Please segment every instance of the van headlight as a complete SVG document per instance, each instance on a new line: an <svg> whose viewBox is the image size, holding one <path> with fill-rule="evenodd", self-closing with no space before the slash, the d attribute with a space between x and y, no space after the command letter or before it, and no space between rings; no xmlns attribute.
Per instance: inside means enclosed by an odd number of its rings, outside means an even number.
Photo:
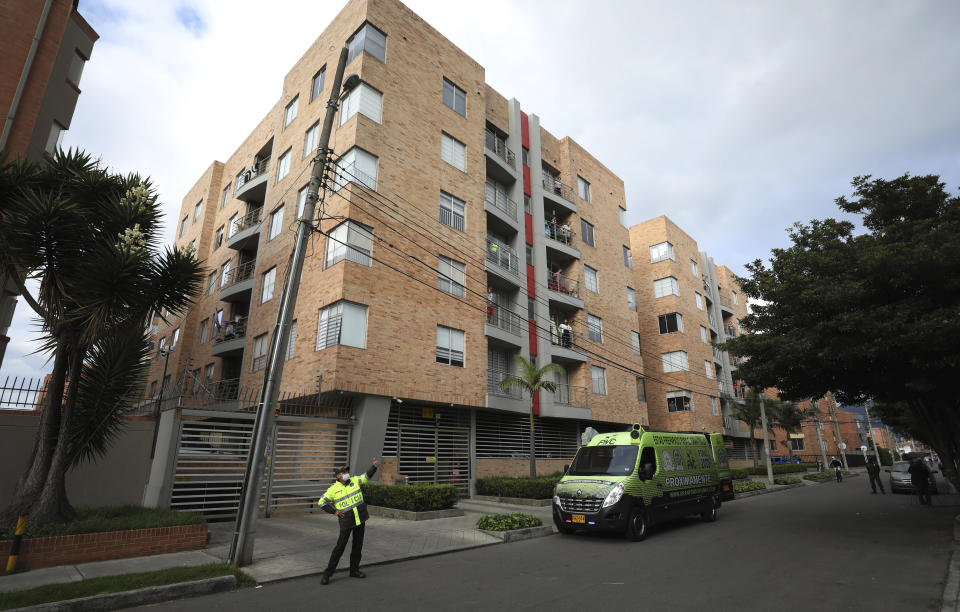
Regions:
<svg viewBox="0 0 960 612"><path fill-rule="evenodd" d="M557 493L557 488L559 488L555 486L554 490L553 499L554 504L558 506L558 507L561 506L560 499Z"/></svg>
<svg viewBox="0 0 960 612"><path fill-rule="evenodd" d="M605 508L614 505L619 502L623 495L625 487L622 482L614 486L603 501L602 507Z"/></svg>

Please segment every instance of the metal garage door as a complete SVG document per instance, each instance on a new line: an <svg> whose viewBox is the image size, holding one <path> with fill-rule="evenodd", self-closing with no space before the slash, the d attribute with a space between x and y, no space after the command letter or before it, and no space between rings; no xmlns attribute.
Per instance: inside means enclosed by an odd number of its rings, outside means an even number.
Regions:
<svg viewBox="0 0 960 612"><path fill-rule="evenodd" d="M396 431L397 441L398 473L406 477L409 483L454 484L464 496L469 495L470 467L469 444L470 433L469 424L469 413L464 410L450 410L427 407L406 406L396 407L392 409L388 428Z"/></svg>

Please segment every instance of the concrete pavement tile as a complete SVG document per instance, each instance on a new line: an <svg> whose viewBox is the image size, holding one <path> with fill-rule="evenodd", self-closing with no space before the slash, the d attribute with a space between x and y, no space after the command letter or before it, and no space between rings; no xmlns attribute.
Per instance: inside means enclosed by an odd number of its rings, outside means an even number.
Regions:
<svg viewBox="0 0 960 612"><path fill-rule="evenodd" d="M0 577L0 592L17 591L52 584L75 582L84 578L72 565L47 568L42 568Z"/></svg>

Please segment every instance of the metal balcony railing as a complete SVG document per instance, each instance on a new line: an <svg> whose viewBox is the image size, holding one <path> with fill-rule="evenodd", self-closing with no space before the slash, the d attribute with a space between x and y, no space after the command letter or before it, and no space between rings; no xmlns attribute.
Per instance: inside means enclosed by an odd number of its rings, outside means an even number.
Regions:
<svg viewBox="0 0 960 612"><path fill-rule="evenodd" d="M508 149L505 140L493 131L488 128L485 133L485 146L499 157L508 165L512 168L516 169L515 160L515 156L513 152Z"/></svg>
<svg viewBox="0 0 960 612"><path fill-rule="evenodd" d="M228 271L222 278L221 290L252 278L255 270L256 262L254 259L243 263L237 267Z"/></svg>
<svg viewBox="0 0 960 612"><path fill-rule="evenodd" d="M715 347L712 348L714 357L717 362L722 363L723 361L723 352L719 349Z"/></svg>
<svg viewBox="0 0 960 612"><path fill-rule="evenodd" d="M487 308L487 323L515 335L522 335L524 327L525 319L519 315L498 304L488 303Z"/></svg>
<svg viewBox="0 0 960 612"><path fill-rule="evenodd" d="M489 394L517 399L521 399L523 395L522 389L518 387L513 387L508 390L504 390L500 385L501 382L513 375L510 372L497 369L488 369L487 378L487 390Z"/></svg>
<svg viewBox="0 0 960 612"><path fill-rule="evenodd" d="M715 331L718 331L723 328L718 324L715 316L711 312L708 315L708 321L711 328Z"/></svg>
<svg viewBox="0 0 960 612"><path fill-rule="evenodd" d="M570 327L563 329L563 324L559 325L551 324L551 341L552 345L570 349L574 349L579 335Z"/></svg>
<svg viewBox="0 0 960 612"><path fill-rule="evenodd" d="M232 237L237 233L256 225L261 222L262 207L260 207L249 211L244 217L234 220L230 227L229 236Z"/></svg>
<svg viewBox="0 0 960 612"><path fill-rule="evenodd" d="M246 183L254 179L263 174L267 173L269 168L271 158L267 157L256 162L249 168L239 175L236 180L236 190L238 190Z"/></svg>
<svg viewBox="0 0 960 612"><path fill-rule="evenodd" d="M500 191L496 191L494 195L491 196L489 189L485 196L485 201L494 207L502 211L512 219L516 220L518 207L517 203Z"/></svg>
<svg viewBox="0 0 960 612"><path fill-rule="evenodd" d="M247 317L236 317L235 319L226 321L218 326L214 325L216 333L213 337L215 343L218 343L244 337L246 336Z"/></svg>
<svg viewBox="0 0 960 612"><path fill-rule="evenodd" d="M515 251L501 241L488 236L486 241L487 245L487 261L495 264L499 267L509 271L516 275L519 275L518 257Z"/></svg>
<svg viewBox="0 0 960 612"><path fill-rule="evenodd" d="M557 271L548 275L548 289L576 298L580 299L579 290L580 281L563 275Z"/></svg>
<svg viewBox="0 0 960 612"><path fill-rule="evenodd" d="M557 404L585 408L587 404L588 391L587 387L581 386L575 386L567 384L562 384L558 383L554 395L554 403Z"/></svg>
<svg viewBox="0 0 960 612"><path fill-rule="evenodd" d="M731 337L735 337L737 335L735 329L733 325L727 325L726 328L726 334Z"/></svg>
<svg viewBox="0 0 960 612"><path fill-rule="evenodd" d="M545 173L542 182L544 190L549 193L559 196L569 201L573 201L573 189L568 185L560 181L559 177Z"/></svg>
<svg viewBox="0 0 960 612"><path fill-rule="evenodd" d="M572 246L575 236L575 234L567 224L562 224L552 221L545 221L545 232L547 237L568 246Z"/></svg>
<svg viewBox="0 0 960 612"><path fill-rule="evenodd" d="M439 218L440 222L459 231L464 231L465 225L465 221L464 216L449 209L443 208L441 207L439 211Z"/></svg>

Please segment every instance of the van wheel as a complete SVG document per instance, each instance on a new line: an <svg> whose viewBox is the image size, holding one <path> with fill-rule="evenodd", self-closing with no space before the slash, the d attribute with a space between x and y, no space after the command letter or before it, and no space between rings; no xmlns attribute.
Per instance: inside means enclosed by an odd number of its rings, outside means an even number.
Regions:
<svg viewBox="0 0 960 612"><path fill-rule="evenodd" d="M718 505L712 496L709 500L709 508L700 514L702 520L706 522L715 522L717 518Z"/></svg>
<svg viewBox="0 0 960 612"><path fill-rule="evenodd" d="M632 510L628 523L626 531L626 537L632 541L641 541L646 538L648 531L648 523L645 514L641 508L637 507Z"/></svg>

